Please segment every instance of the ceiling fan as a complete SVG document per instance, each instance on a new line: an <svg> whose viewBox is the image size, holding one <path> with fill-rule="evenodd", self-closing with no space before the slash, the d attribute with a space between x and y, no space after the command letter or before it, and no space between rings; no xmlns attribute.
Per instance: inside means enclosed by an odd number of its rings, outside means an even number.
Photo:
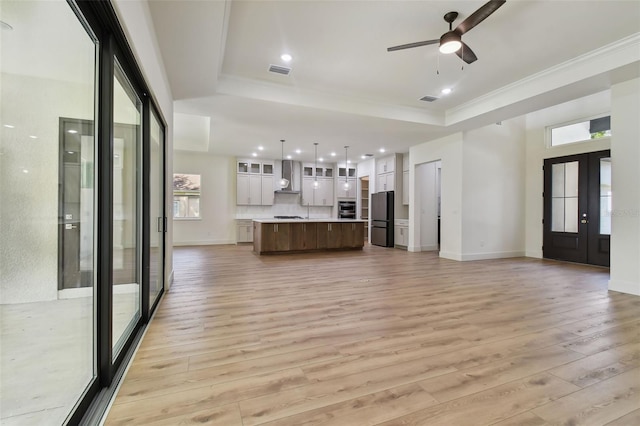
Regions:
<svg viewBox="0 0 640 426"><path fill-rule="evenodd" d="M394 51L439 43L440 52L446 54L455 52L460 58L468 64L475 62L478 58L475 54L461 39L462 35L469 31L493 13L507 1L505 0L491 0L474 12L463 21L454 29L452 29L452 23L458 17L458 12L452 11L444 15L444 19L449 25L449 31L445 33L438 39L417 42L395 46L387 48L387 51Z"/></svg>

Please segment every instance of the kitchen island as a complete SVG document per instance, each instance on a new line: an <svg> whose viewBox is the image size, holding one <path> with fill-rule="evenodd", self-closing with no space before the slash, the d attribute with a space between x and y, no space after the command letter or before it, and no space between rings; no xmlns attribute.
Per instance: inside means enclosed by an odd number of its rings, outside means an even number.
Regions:
<svg viewBox="0 0 640 426"><path fill-rule="evenodd" d="M253 221L253 236L254 252L258 254L265 254L337 250L348 250L361 249L364 245L364 220L337 219L257 219Z"/></svg>

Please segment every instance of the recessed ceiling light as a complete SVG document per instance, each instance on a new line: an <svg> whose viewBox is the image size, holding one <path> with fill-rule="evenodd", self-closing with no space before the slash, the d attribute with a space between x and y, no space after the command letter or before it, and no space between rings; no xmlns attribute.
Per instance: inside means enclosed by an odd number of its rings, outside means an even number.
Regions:
<svg viewBox="0 0 640 426"><path fill-rule="evenodd" d="M446 95L451 93L452 89L450 88L443 88L441 91L442 94Z"/></svg>
<svg viewBox="0 0 640 426"><path fill-rule="evenodd" d="M252 155L253 157L257 157L257 153L253 152L255 153L252 153Z"/></svg>
<svg viewBox="0 0 640 426"><path fill-rule="evenodd" d="M330 156L331 155L333 157L337 156L336 155L336 153L335 152L331 152Z"/></svg>
<svg viewBox="0 0 640 426"><path fill-rule="evenodd" d="M287 155L286 157L287 159L291 159L293 157L291 155Z"/></svg>
<svg viewBox="0 0 640 426"><path fill-rule="evenodd" d="M299 149L297 149L295 150L296 154L300 154L301 152L301 150Z"/></svg>
<svg viewBox="0 0 640 426"><path fill-rule="evenodd" d="M68 130L68 133L72 134L76 134L79 132L76 130L70 129L72 130Z"/></svg>
<svg viewBox="0 0 640 426"><path fill-rule="evenodd" d="M27 169L23 169L22 172L26 174L30 173L29 172L29 170Z"/></svg>
<svg viewBox="0 0 640 426"><path fill-rule="evenodd" d="M292 60L292 56L289 54L286 53L281 55L281 59L285 62L290 62Z"/></svg>
<svg viewBox="0 0 640 426"><path fill-rule="evenodd" d="M361 155L361 159L365 159L367 157L365 155Z"/></svg>
<svg viewBox="0 0 640 426"><path fill-rule="evenodd" d="M259 150L261 151L265 149L264 148L263 146L259 146L258 149Z"/></svg>
<svg viewBox="0 0 640 426"><path fill-rule="evenodd" d="M324 161L323 157L321 157L317 159L319 160L317 161L323 162Z"/></svg>
<svg viewBox="0 0 640 426"><path fill-rule="evenodd" d="M30 135L29 138L33 139L37 139L38 137L34 135Z"/></svg>
<svg viewBox="0 0 640 426"><path fill-rule="evenodd" d="M380 148L379 151L380 153L384 153L385 151L385 149L384 148Z"/></svg>
<svg viewBox="0 0 640 426"><path fill-rule="evenodd" d="M347 164L350 164L351 162L351 160L347 160Z"/></svg>
<svg viewBox="0 0 640 426"><path fill-rule="evenodd" d="M9 128L15 128L15 126L13 125L8 124L4 124L4 127Z"/></svg>

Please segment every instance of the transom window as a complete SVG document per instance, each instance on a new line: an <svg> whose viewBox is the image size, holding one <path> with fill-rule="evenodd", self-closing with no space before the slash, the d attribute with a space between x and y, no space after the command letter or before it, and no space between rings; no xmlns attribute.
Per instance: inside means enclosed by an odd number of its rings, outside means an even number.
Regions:
<svg viewBox="0 0 640 426"><path fill-rule="evenodd" d="M550 140L550 147L558 146L573 143L589 141L594 139L598 139L611 136L610 116L595 118L590 120L586 120L575 123L561 125L549 128Z"/></svg>

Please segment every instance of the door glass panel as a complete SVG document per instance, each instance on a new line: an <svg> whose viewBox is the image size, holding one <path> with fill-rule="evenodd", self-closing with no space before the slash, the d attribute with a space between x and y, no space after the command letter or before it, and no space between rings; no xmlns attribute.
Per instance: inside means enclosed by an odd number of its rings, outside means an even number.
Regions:
<svg viewBox="0 0 640 426"><path fill-rule="evenodd" d="M163 190L164 176L164 129L154 110L150 115L150 206L149 204L150 212L149 222L150 230L150 260L149 289L149 307L152 308L163 287L163 279L164 271L163 264L164 242L164 194Z"/></svg>
<svg viewBox="0 0 640 426"><path fill-rule="evenodd" d="M552 198L552 232L564 232L565 209L564 198Z"/></svg>
<svg viewBox="0 0 640 426"><path fill-rule="evenodd" d="M579 162L577 161L565 163L565 197L578 197L578 180Z"/></svg>
<svg viewBox="0 0 640 426"><path fill-rule="evenodd" d="M573 197L571 198L565 198L565 206L564 210L565 216L564 220L565 226L564 232L578 232L578 197Z"/></svg>
<svg viewBox="0 0 640 426"><path fill-rule="evenodd" d="M138 190L140 186L141 110L141 102L136 95L117 60L116 61L114 81L113 168L113 306L112 332L113 360L118 355L140 317L140 300L141 285L140 262L140 195Z"/></svg>
<svg viewBox="0 0 640 426"><path fill-rule="evenodd" d="M552 164L552 197L556 198L559 197L564 197L565 179L565 164L563 163Z"/></svg>
<svg viewBox="0 0 640 426"><path fill-rule="evenodd" d="M558 163L552 165L552 202L551 206L552 214L552 222L551 230L554 232L578 232L578 179L579 161Z"/></svg>
<svg viewBox="0 0 640 426"><path fill-rule="evenodd" d="M611 170L611 158L600 158L600 221L599 232L603 235L611 235L611 223L612 201Z"/></svg>
<svg viewBox="0 0 640 426"><path fill-rule="evenodd" d="M63 424L96 376L95 351L95 237L94 136L97 44L66 1L1 1L1 20L15 29L1 28L0 71L0 342L0 425L42 425Z"/></svg>

